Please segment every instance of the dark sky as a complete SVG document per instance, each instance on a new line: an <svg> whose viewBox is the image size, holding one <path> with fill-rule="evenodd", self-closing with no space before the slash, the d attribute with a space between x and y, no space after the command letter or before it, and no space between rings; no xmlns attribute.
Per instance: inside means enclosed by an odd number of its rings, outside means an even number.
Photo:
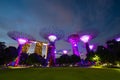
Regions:
<svg viewBox="0 0 120 80"><path fill-rule="evenodd" d="M32 35L33 36L38 40L43 41L43 38L39 36L39 33L42 28L50 26L54 26L63 30L66 32L70 33L74 33L78 31L84 30L94 29L98 31L99 33L99 35L90 43L94 44L95 43L104 44L105 42L108 38L117 34L120 32L120 0L0 0L0 41L5 41L7 44L12 45L16 45L17 43L13 40L8 37L7 34L8 31L16 30L18 31L25 32ZM57 42L57 48L60 49L66 48L67 49L71 48L69 43L67 43L64 41L61 41ZM63 46L59 44L64 44L64 46Z"/></svg>

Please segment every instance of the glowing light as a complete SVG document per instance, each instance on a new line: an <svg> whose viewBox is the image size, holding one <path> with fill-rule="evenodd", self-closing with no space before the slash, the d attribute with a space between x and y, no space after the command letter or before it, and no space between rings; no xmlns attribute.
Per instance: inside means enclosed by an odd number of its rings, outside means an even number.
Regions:
<svg viewBox="0 0 120 80"><path fill-rule="evenodd" d="M19 38L18 39L19 44L25 44L27 41L27 39Z"/></svg>
<svg viewBox="0 0 120 80"><path fill-rule="evenodd" d="M89 35L84 35L79 39L85 43L87 43L89 41L90 37Z"/></svg>
<svg viewBox="0 0 120 80"><path fill-rule="evenodd" d="M97 55L95 55L92 60L95 61L99 61L100 59L101 58Z"/></svg>
<svg viewBox="0 0 120 80"><path fill-rule="evenodd" d="M67 50L63 50L63 53L66 54L69 52Z"/></svg>
<svg viewBox="0 0 120 80"><path fill-rule="evenodd" d="M54 52L55 53L57 53L56 49Z"/></svg>
<svg viewBox="0 0 120 80"><path fill-rule="evenodd" d="M120 41L120 38L117 38L116 41Z"/></svg>
<svg viewBox="0 0 120 80"><path fill-rule="evenodd" d="M43 45L47 46L48 44L47 43L43 43Z"/></svg>
<svg viewBox="0 0 120 80"><path fill-rule="evenodd" d="M77 46L77 44L74 44L74 46Z"/></svg>
<svg viewBox="0 0 120 80"><path fill-rule="evenodd" d="M48 39L53 42L58 38L54 35L50 35L49 37L48 35Z"/></svg>
<svg viewBox="0 0 120 80"><path fill-rule="evenodd" d="M36 44L38 42L36 41L32 42Z"/></svg>
<svg viewBox="0 0 120 80"><path fill-rule="evenodd" d="M92 50L94 47L94 45L89 45L90 50Z"/></svg>

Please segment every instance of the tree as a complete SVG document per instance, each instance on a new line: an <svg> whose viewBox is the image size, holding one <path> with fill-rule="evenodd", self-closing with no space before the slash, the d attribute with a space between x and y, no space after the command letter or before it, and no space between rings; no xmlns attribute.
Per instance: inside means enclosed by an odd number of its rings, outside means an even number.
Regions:
<svg viewBox="0 0 120 80"><path fill-rule="evenodd" d="M37 64L40 65L38 64L44 65L45 63L45 59L41 56L35 53L31 54L30 54L27 59L27 64L32 65Z"/></svg>
<svg viewBox="0 0 120 80"><path fill-rule="evenodd" d="M78 62L80 62L80 57L76 55L75 56L74 54L70 56L70 60L72 64L74 64Z"/></svg>
<svg viewBox="0 0 120 80"><path fill-rule="evenodd" d="M15 60L15 59L17 56L18 55L16 47L12 46L10 46L5 49L4 58L4 63L6 63L6 64L14 60Z"/></svg>
<svg viewBox="0 0 120 80"><path fill-rule="evenodd" d="M112 61L113 60L112 62L115 63L116 61L120 61L120 43L119 45L120 42L119 42L114 39L112 40L110 40L106 42L107 46L108 49L110 53L113 57Z"/></svg>
<svg viewBox="0 0 120 80"><path fill-rule="evenodd" d="M69 64L70 62L70 56L66 55L68 54L62 54L64 55L60 56L59 61L60 66L62 64Z"/></svg>
<svg viewBox="0 0 120 80"><path fill-rule="evenodd" d="M4 64L4 57L5 49L6 47L5 42L0 42L0 65Z"/></svg>
<svg viewBox="0 0 120 80"><path fill-rule="evenodd" d="M100 58L102 63L107 63L105 62L112 63L113 63L114 59L114 57L110 52L108 49L103 46L98 46L96 52L96 53Z"/></svg>
<svg viewBox="0 0 120 80"><path fill-rule="evenodd" d="M24 64L22 65L26 64L27 58L28 58L28 54L26 53L21 53L20 57L20 61L19 64Z"/></svg>

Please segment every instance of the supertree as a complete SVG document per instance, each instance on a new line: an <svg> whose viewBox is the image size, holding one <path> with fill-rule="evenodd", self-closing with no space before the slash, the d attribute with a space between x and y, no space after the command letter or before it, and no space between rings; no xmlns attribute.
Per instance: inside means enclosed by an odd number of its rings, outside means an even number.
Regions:
<svg viewBox="0 0 120 80"><path fill-rule="evenodd" d="M114 35L113 36L108 38L107 40L114 40L118 42L120 42L120 33L118 33Z"/></svg>
<svg viewBox="0 0 120 80"><path fill-rule="evenodd" d="M19 64L19 62L22 50L23 45L31 41L35 41L35 37L34 39L32 36L25 33L20 32L16 31L11 31L7 33L8 36L14 40L16 40L17 41L19 46L18 47L18 56L16 60L15 61L15 66L18 66Z"/></svg>
<svg viewBox="0 0 120 80"><path fill-rule="evenodd" d="M78 48L78 42L80 41L79 36L79 35L75 33L76 34L72 34L68 35L68 36L66 41L70 43L71 43L73 52L74 55L79 56L80 56L80 54Z"/></svg>
<svg viewBox="0 0 120 80"><path fill-rule="evenodd" d="M89 45L89 41L97 37L97 36L99 32L100 31L98 31L94 29L92 30L82 31L78 32L79 36L80 36L80 40L84 43L85 43L85 47L86 47L87 54L90 53L91 50L93 46L91 46Z"/></svg>
<svg viewBox="0 0 120 80"><path fill-rule="evenodd" d="M61 30L53 26L51 27L44 28L40 30L40 36L41 36L45 39L49 41L47 52L47 58L46 63L50 66L55 66L55 56L56 50L55 52L56 49L55 42L58 40L62 39L64 36L64 32Z"/></svg>

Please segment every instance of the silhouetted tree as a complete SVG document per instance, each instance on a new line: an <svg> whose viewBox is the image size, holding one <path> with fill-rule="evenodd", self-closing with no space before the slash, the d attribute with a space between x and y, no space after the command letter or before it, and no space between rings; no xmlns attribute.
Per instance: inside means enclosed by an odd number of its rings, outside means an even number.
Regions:
<svg viewBox="0 0 120 80"><path fill-rule="evenodd" d="M62 64L69 64L70 62L70 56L66 55L68 54L62 54L64 55L60 56L59 61L60 66Z"/></svg>
<svg viewBox="0 0 120 80"><path fill-rule="evenodd" d="M4 57L5 49L6 47L5 42L0 42L0 65L4 64Z"/></svg>
<svg viewBox="0 0 120 80"><path fill-rule="evenodd" d="M96 52L96 53L100 58L102 63L107 63L105 62L113 63L114 59L114 57L110 52L108 49L103 46L98 46Z"/></svg>
<svg viewBox="0 0 120 80"><path fill-rule="evenodd" d="M4 61L6 64L14 60L15 60L15 59L17 56L18 55L16 47L12 46L10 46L5 49L4 57Z"/></svg>
<svg viewBox="0 0 120 80"><path fill-rule="evenodd" d="M78 62L80 62L80 57L73 54L73 55L70 56L70 60L72 64L74 64Z"/></svg>
<svg viewBox="0 0 120 80"><path fill-rule="evenodd" d="M45 63L45 59L41 56L35 53L31 54L30 54L27 59L27 64L31 64L29 65L35 64L39 64L44 65Z"/></svg>
<svg viewBox="0 0 120 80"><path fill-rule="evenodd" d="M120 61L120 46L119 42L114 39L112 40L110 40L106 42L107 46L107 47L109 51L112 56L113 59L112 60L113 65L116 61Z"/></svg>
<svg viewBox="0 0 120 80"><path fill-rule="evenodd" d="M88 61L92 61L92 57L96 56L95 55L95 53L96 52L92 51L85 56L87 56L86 59Z"/></svg>
<svg viewBox="0 0 120 80"><path fill-rule="evenodd" d="M26 64L27 58L28 58L28 54L26 53L21 53L20 58L20 63L18 64L24 64L22 65Z"/></svg>

